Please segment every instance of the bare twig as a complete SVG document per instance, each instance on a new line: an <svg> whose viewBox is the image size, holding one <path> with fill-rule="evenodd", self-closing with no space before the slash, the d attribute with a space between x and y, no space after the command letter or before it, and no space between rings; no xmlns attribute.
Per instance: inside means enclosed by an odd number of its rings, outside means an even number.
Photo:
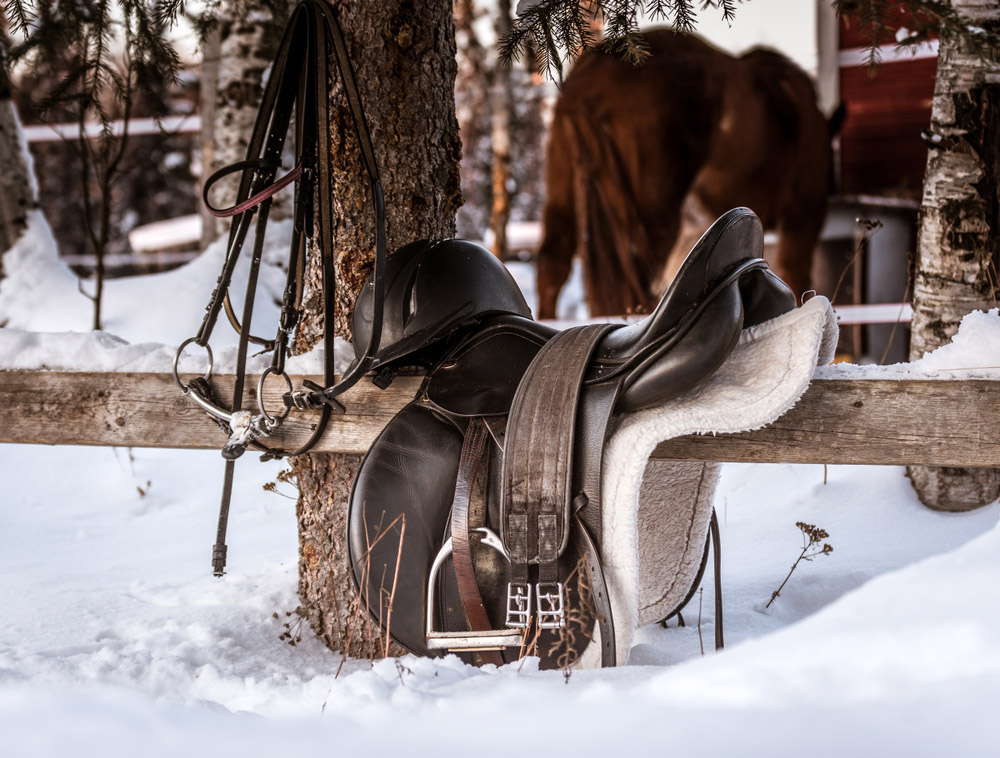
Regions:
<svg viewBox="0 0 1000 758"><path fill-rule="evenodd" d="M704 656L704 648L701 625L702 615L703 588L699 588L698 595L699 593L699 606L698 613L697 630L699 641L701 655Z"/></svg>
<svg viewBox="0 0 1000 758"><path fill-rule="evenodd" d="M823 543L821 548L818 547L821 542L830 536L826 531L813 525L802 522L796 522L796 526L801 530L803 537L803 547L801 553L792 566L788 574L777 590L773 592L771 598L765 607L766 610L779 596L781 591L800 562L804 560L809 561L819 555L825 555L833 552L832 546L827 543ZM808 551L813 547L817 548L811 552Z"/></svg>
<svg viewBox="0 0 1000 758"><path fill-rule="evenodd" d="M596 619L596 610L593 600L592 588L589 575L586 570L586 556L582 555L564 582L564 587L569 588L576 578L578 601L574 607L568 607L565 612L565 621L548 650L548 655L555 658L556 665L562 670L565 682L569 682L573 666L579 658L576 648L581 642L581 634L588 642L593 640L593 631L587 627Z"/></svg>
<svg viewBox="0 0 1000 758"><path fill-rule="evenodd" d="M835 304L839 291L848 272L854 265L864 250L867 242L875 232L882 227L882 221L861 218L855 219L859 226L864 230L856 245L854 253L851 259L842 271L830 300L831 304Z"/></svg>
<svg viewBox="0 0 1000 758"><path fill-rule="evenodd" d="M384 657L388 657L391 638L390 631L391 627L392 611L400 566L406 526L405 514L399 514L403 517L400 530L396 562L392 586L389 598L386 621L385 632Z"/></svg>

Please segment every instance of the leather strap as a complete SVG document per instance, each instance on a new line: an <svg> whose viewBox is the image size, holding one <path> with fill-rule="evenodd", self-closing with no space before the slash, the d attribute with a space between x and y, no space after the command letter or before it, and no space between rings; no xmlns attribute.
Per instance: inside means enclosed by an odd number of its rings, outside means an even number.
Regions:
<svg viewBox="0 0 1000 758"><path fill-rule="evenodd" d="M591 325L566 330L557 334L543 346L527 369L515 395L509 417L504 448L503 507L502 525L504 542L510 554L513 582L527 582L528 564L537 561L539 565L538 582L548 583L558 581L557 559L568 541L573 459L577 410L585 371L595 347L613 325Z"/></svg>
<svg viewBox="0 0 1000 758"><path fill-rule="evenodd" d="M338 382L335 375L333 328L324 329L324 386L317 394L324 409L311 437L301 448L290 453L253 443L269 457L307 452L323 433L336 402L334 398L354 385L367 371L380 342L386 249L384 198L375 156L343 35L333 9L324 0L304 0L297 5L284 32L248 143L245 160L216 172L205 185L205 194L217 178L236 171L243 171L235 204L221 213L233 218L225 262L195 341L202 346L207 345L222 308L240 335L232 411L240 411L249 343L255 343L277 352L272 366L278 374L282 372L289 325L298 321L298 313L291 313L302 289L301 276L304 268L297 259L312 233L313 203L319 208L319 232L325 324L332 326L335 312L335 253L333 249L333 185L330 167L329 136L330 126L329 77L330 40L358 140L363 165L370 181L375 221L374 293L371 336L363 355ZM250 323L268 213L273 194L294 181L296 185L296 233L292 241L286 299L276 339L270 341L252 335ZM229 296L231 278L254 216L258 214L250 276L241 320L236 318ZM219 576L225 564L225 536L231 493L232 468L229 464L221 502L217 542L213 554L213 570ZM297 167L277 182L273 180L280 162L293 110L295 114ZM315 172L318 181L314 195L311 173Z"/></svg>
<svg viewBox="0 0 1000 758"><path fill-rule="evenodd" d="M263 160L252 160L239 162L225 167L212 174L205 182L203 193L203 202L210 214L216 217L225 218L234 216L249 210L275 194L299 178L303 171L303 165L299 165L279 180L275 181L266 188L239 204L224 209L220 209L213 206L208 199L209 190L215 183L226 175L251 168L257 168L261 167L276 168L271 162Z"/></svg>
<svg viewBox="0 0 1000 758"><path fill-rule="evenodd" d="M572 522L572 537L581 550L586 560L596 621L600 632L601 641L602 667L614 667L616 663L616 643L613 617L609 594L601 563L599 549L586 528L578 517L573 517Z"/></svg>
<svg viewBox="0 0 1000 758"><path fill-rule="evenodd" d="M581 396L582 400L577 415L576 443L574 447L572 491L574 507L589 531L600 544L602 539L601 492L601 471L605 444L614 408L621 386L621 381L610 381L584 387Z"/></svg>
<svg viewBox="0 0 1000 758"><path fill-rule="evenodd" d="M721 543L720 528L716 512L713 508L710 521L710 530L713 549L713 562L715 586L715 645L717 650L724 649L722 584L721 577Z"/></svg>
<svg viewBox="0 0 1000 758"><path fill-rule="evenodd" d="M494 628L485 608L476 574L471 542L471 528L482 524L470 522L470 505L474 483L481 462L487 449L490 434L482 417L476 417L470 423L465 435L459 466L451 514L451 532L454 570L458 588L470 631L487 631ZM499 651L479 651L482 662L503 665L504 661ZM485 522L485 508L481 519Z"/></svg>

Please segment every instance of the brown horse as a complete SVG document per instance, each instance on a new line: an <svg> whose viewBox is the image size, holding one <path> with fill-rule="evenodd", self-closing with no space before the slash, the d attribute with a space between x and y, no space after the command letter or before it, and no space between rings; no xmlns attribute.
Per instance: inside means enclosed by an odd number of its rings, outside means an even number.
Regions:
<svg viewBox="0 0 1000 758"><path fill-rule="evenodd" d="M766 228L780 232L774 269L799 295L809 288L812 253L825 217L832 162L830 140L837 127L818 111L813 86L805 73L780 53L758 49L736 59L696 38L662 29L644 33L651 56L637 68L601 48L582 56L567 77L553 117L547 155L547 198L544 214L544 237L537 256L539 318L554 318L557 295L568 276L574 254L582 256L588 303L593 316L647 311L656 301L665 270L672 274L668 261L682 226L682 208L711 220L733 207L748 206L757 213Z"/></svg>

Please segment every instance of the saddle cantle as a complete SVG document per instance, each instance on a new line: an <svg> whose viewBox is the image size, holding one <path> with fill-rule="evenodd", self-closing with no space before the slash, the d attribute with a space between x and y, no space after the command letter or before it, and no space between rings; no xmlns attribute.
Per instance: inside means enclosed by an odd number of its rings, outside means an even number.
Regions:
<svg viewBox="0 0 1000 758"><path fill-rule="evenodd" d="M759 219L748 209L734 209L719 219L695 246L653 313L631 326L599 324L559 331L531 320L510 274L486 251L468 242L415 243L389 257L385 327L382 382L402 365L431 365L416 397L383 430L361 464L351 495L348 544L354 579L372 616L399 644L420 655L476 650L483 662L502 663L532 648L546 667L565 666L577 661L598 631L602 665L615 665L614 624L601 565L601 467L604 445L616 415L655 406L695 389L725 361L743 329L795 308L795 297L760 258L763 240Z"/></svg>

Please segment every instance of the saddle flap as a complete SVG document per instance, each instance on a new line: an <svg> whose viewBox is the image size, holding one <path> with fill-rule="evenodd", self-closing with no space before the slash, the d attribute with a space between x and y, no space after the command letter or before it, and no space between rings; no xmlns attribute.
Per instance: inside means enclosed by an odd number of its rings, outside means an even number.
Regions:
<svg viewBox="0 0 1000 758"><path fill-rule="evenodd" d="M348 548L354 581L372 617L391 631L393 639L415 654L432 655L423 635L428 573L446 532L463 443L462 432L426 407L411 403L399 412L380 434L361 463L350 497L348 517Z"/></svg>
<svg viewBox="0 0 1000 758"><path fill-rule="evenodd" d="M518 386L528 367L540 349L558 331L520 317L506 316L491 320L471 339L464 342L451 351L431 373L426 384L425 393L428 399L441 409L458 416L504 416L509 412Z"/></svg>

